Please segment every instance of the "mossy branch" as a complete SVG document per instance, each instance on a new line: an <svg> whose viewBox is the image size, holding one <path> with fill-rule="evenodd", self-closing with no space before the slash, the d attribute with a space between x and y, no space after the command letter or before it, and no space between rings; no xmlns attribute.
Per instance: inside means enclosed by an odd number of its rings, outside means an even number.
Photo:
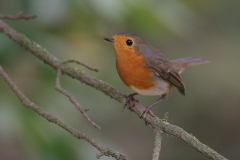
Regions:
<svg viewBox="0 0 240 160"><path fill-rule="evenodd" d="M64 129L75 137L79 139L83 139L99 150L102 155L115 157L118 160L126 160L126 156L118 152L105 148L98 143L87 135L77 130L66 124L60 120L56 117L47 112L40 107L29 100L18 88L11 80L0 65L0 74L1 76L7 84L14 92L18 97L23 104L24 105L27 107L32 109L40 115L46 119L50 122L55 124Z"/></svg>
<svg viewBox="0 0 240 160"><path fill-rule="evenodd" d="M202 143L196 138L179 127L171 124L167 122L156 117L147 116L146 119L149 124L154 128L160 128L163 132L163 133L171 135L177 138L182 140L201 153L207 157L211 159L218 160L227 160L227 159L209 147ZM35 56L56 70L62 62L55 57L50 54L47 50L43 48L37 43L30 40L24 35L19 33L0 20L0 31L6 35L24 48L29 51ZM124 104L126 100L126 95L125 95L105 82L97 79L84 72L84 71L78 68L70 66L66 64L62 64L60 67L62 73L67 75L80 81L81 82L86 84L104 93L114 99L120 103ZM135 103L133 110L138 116L146 109L139 103Z"/></svg>

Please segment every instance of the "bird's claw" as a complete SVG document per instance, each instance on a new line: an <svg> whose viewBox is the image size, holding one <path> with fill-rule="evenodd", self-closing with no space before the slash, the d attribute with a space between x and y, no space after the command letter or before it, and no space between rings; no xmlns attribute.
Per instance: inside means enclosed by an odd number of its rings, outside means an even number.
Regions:
<svg viewBox="0 0 240 160"><path fill-rule="evenodd" d="M140 102L133 97L138 93L135 93L128 95L126 99L126 103L125 101L123 108L127 107L130 111L132 111L134 110L130 107L134 107L136 102L138 102L136 103ZM149 116L155 117L155 116L151 110L151 108L153 105L153 104L149 106L141 113L140 118L143 118L145 122L146 126L148 123L146 120L146 115L149 114L151 115Z"/></svg>
<svg viewBox="0 0 240 160"><path fill-rule="evenodd" d="M135 102L140 102L133 97L135 94L131 94L129 95L128 95L125 103L124 104L123 108L127 107L130 111L133 111L130 106L134 107L135 106Z"/></svg>
<svg viewBox="0 0 240 160"><path fill-rule="evenodd" d="M146 126L148 123L146 120L146 116L148 112L152 117L156 117L155 116L149 107L148 107L141 113L140 118L143 118L145 122Z"/></svg>

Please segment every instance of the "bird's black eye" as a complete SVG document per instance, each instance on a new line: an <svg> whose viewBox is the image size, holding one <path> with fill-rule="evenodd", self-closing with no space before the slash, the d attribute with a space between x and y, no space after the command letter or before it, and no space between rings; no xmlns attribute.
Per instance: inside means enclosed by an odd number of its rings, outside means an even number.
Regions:
<svg viewBox="0 0 240 160"><path fill-rule="evenodd" d="M128 39L126 42L127 45L130 46L133 44L133 41Z"/></svg>

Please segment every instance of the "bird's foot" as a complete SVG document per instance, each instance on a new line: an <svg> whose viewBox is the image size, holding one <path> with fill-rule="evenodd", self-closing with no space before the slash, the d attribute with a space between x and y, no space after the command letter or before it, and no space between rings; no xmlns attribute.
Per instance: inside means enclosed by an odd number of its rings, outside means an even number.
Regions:
<svg viewBox="0 0 240 160"><path fill-rule="evenodd" d="M152 113L151 108L158 103L163 100L167 97L167 94L163 94L165 95L162 95L162 97L152 104L150 105L141 113L140 118L143 118L145 122L145 123L147 126L146 115L148 113L153 117L154 117L156 116Z"/></svg>
<svg viewBox="0 0 240 160"><path fill-rule="evenodd" d="M151 110L152 109L148 107L141 113L140 118L146 119L146 114L149 113L152 117L156 117L155 116Z"/></svg>
<svg viewBox="0 0 240 160"><path fill-rule="evenodd" d="M129 95L128 95L125 103L123 107L123 108L127 107L130 111L133 111L130 106L134 107L135 106L135 102L140 102L133 97L138 93L134 93Z"/></svg>
<svg viewBox="0 0 240 160"><path fill-rule="evenodd" d="M141 113L140 118L143 118L146 125L149 123L146 121L146 115L149 113L152 117L156 117L155 116L151 110L151 107L148 106L145 110Z"/></svg>

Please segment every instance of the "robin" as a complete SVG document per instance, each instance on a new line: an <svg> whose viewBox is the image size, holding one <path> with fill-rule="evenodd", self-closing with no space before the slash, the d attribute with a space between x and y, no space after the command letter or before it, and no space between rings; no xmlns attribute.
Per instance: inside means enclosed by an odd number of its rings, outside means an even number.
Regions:
<svg viewBox="0 0 240 160"><path fill-rule="evenodd" d="M185 87L181 78L179 74L183 71L185 67L205 63L209 61L201 58L188 57L174 60L170 60L163 54L159 51L153 47L142 38L135 34L126 32L122 32L115 35L111 38L103 38L107 41L112 43L115 51L116 57L116 65L118 73L124 84L136 92L132 94L128 95L126 102L123 107L127 106L130 110L129 106L134 106L133 102L135 101L134 96L138 94L150 96L160 95L162 97L152 104L147 107L145 111L141 113L140 117L146 118L146 114L148 113L152 116L154 116L151 110L152 107L161 101L167 98L168 94L175 86L181 94L185 96Z"/></svg>

